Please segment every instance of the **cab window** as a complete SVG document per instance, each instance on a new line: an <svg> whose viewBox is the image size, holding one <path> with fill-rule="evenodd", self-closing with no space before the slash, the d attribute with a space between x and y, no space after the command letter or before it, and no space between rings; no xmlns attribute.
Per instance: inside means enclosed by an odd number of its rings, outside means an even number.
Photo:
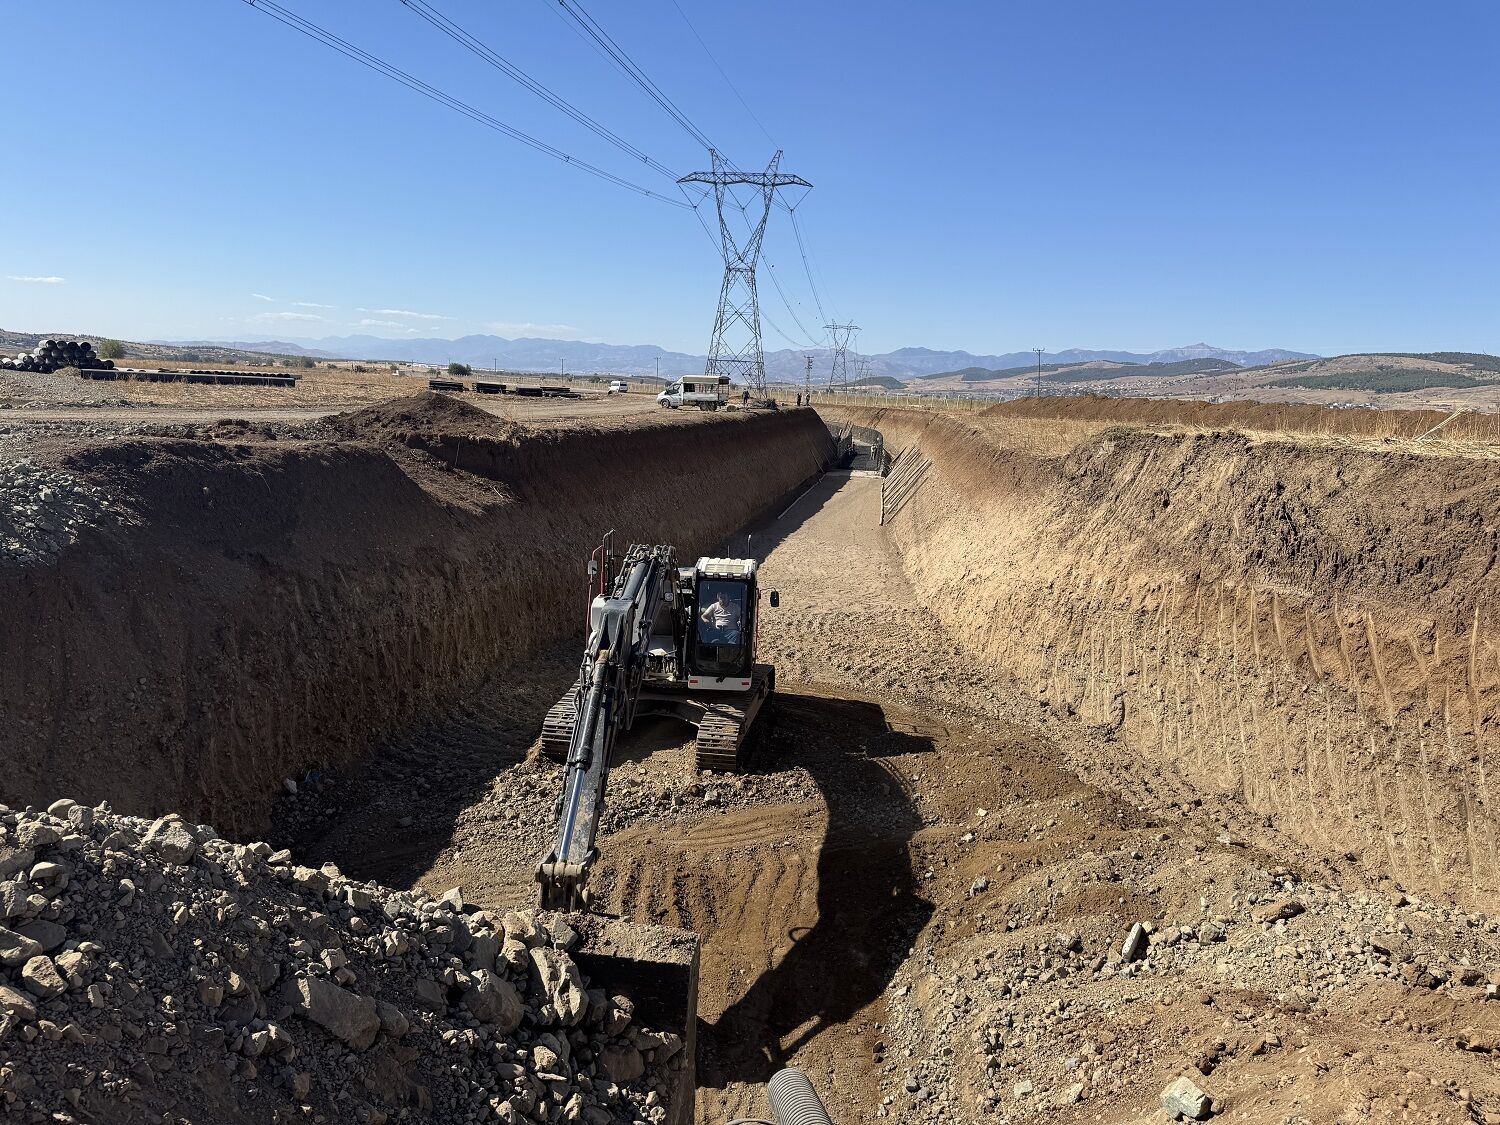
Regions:
<svg viewBox="0 0 1500 1125"><path fill-rule="evenodd" d="M698 642L703 645L732 646L741 644L745 605L745 585L739 582L716 580L702 580L699 587L698 616Z"/></svg>

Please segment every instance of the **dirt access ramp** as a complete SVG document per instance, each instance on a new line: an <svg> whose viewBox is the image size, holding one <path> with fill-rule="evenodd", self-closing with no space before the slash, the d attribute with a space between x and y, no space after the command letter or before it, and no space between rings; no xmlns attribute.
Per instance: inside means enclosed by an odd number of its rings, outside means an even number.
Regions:
<svg viewBox="0 0 1500 1125"><path fill-rule="evenodd" d="M184 430L185 436L105 438L48 449L42 467L77 489L70 493L49 477L34 502L42 521L61 497L98 496L97 504L58 512L59 533L49 554L0 557L0 602L12 608L0 636L0 710L8 719L0 801L46 803L60 793L147 816L175 810L236 835L261 824L282 781L316 767L341 765L477 678L582 625L585 577L581 563L601 532L616 527L623 540L673 541L687 558L714 545L820 468L831 444L825 426L813 411L645 418L638 425L526 427L430 393L394 401L300 429L228 425Z"/></svg>
<svg viewBox="0 0 1500 1125"><path fill-rule="evenodd" d="M1176 770L1205 792L1232 795L1279 828L1329 853L1349 853L1400 884L1485 909L1496 906L1500 856L1492 773L1500 698L1500 623L1493 597L1500 546L1500 488L1491 449L1409 442L1347 443L1306 436L1109 425L1092 402L1081 419L1062 404L1035 420L1019 409L960 420L933 412L893 409L828 412L884 432L888 448L929 465L887 518L913 581L954 638L981 665L1014 677L1045 707L1078 714L1116 740L1120 771L1139 760Z"/></svg>

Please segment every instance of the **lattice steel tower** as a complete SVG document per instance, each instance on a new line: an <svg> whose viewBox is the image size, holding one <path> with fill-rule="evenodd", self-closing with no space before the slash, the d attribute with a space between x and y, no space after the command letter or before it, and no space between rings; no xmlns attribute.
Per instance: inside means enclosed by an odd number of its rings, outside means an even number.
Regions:
<svg viewBox="0 0 1500 1125"><path fill-rule="evenodd" d="M765 396L765 371L755 271L768 218L778 188L793 186L812 188L803 178L777 171L782 153L777 151L764 172L745 172L731 169L717 151L710 149L713 171L691 173L677 182L712 186L716 200L725 270L706 368L707 375L728 375L732 381L744 382L757 398ZM731 206L744 211L751 230L742 242L735 238L725 217L726 195ZM759 190L751 195L760 216L756 222L750 214L750 203L741 205L729 189L745 184Z"/></svg>
<svg viewBox="0 0 1500 1125"><path fill-rule="evenodd" d="M833 346L833 366L830 374L829 385L831 391L847 389L848 378L847 371L847 350L850 337L861 329L855 324L837 324L831 323L823 326L830 334Z"/></svg>

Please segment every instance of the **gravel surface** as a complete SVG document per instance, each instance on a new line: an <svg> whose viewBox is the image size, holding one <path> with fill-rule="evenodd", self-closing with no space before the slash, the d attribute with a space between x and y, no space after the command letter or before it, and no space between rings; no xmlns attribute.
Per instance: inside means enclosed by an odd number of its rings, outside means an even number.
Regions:
<svg viewBox="0 0 1500 1125"><path fill-rule="evenodd" d="M75 368L65 368L53 373L22 372L0 369L0 409L43 409L61 406L108 407L128 407L128 401L112 390L113 383L84 380L77 376Z"/></svg>

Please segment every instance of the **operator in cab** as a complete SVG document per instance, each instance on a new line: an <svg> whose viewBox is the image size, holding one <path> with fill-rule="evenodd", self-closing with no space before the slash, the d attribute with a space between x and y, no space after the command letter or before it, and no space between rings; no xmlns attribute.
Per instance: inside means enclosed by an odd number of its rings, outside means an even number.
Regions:
<svg viewBox="0 0 1500 1125"><path fill-rule="evenodd" d="M714 598L699 612L700 620L705 627L700 632L700 640L714 644L737 644L739 640L741 607L738 600L730 598L727 591L721 586Z"/></svg>

